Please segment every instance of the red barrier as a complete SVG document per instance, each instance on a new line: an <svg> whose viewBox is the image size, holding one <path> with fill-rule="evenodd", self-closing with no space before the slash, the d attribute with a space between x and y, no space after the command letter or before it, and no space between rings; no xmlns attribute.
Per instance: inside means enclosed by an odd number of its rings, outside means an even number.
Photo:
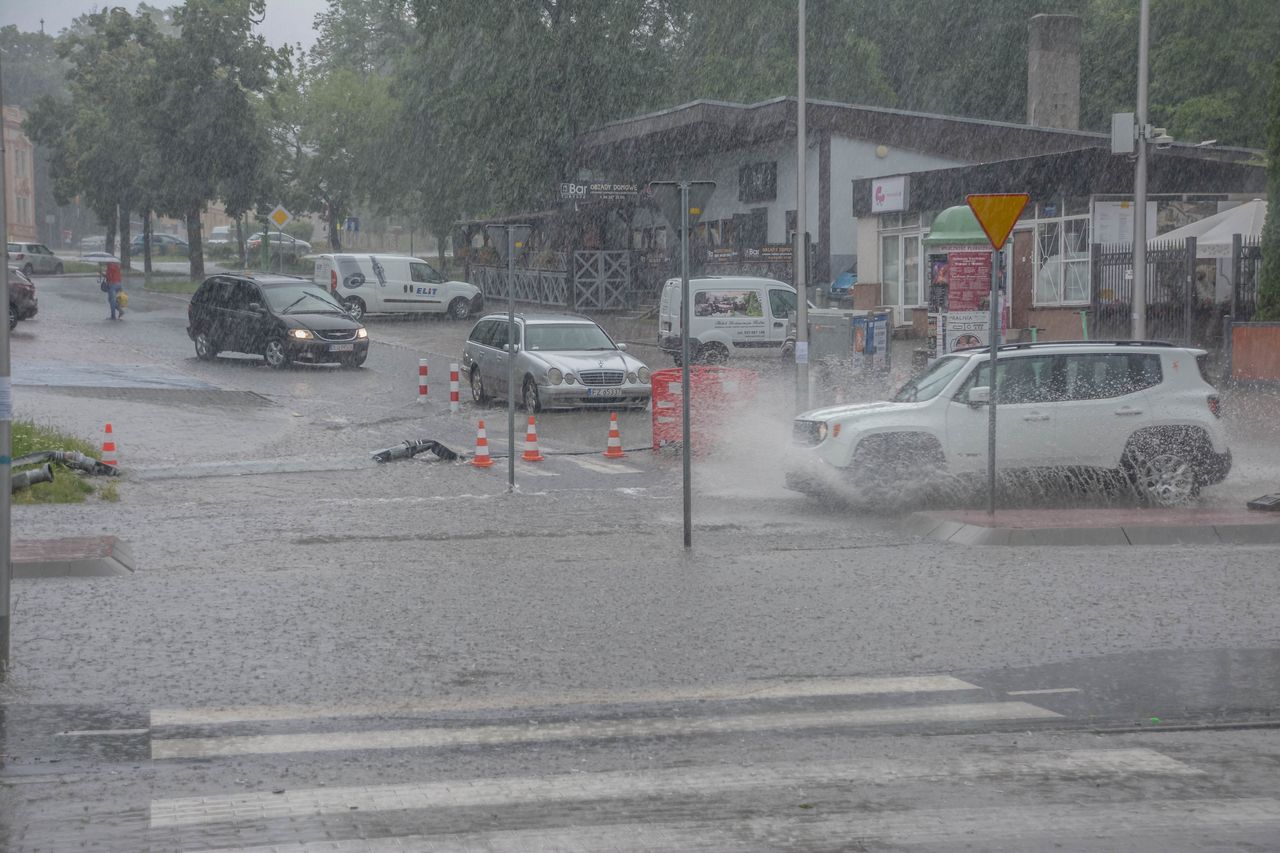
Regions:
<svg viewBox="0 0 1280 853"><path fill-rule="evenodd" d="M704 453L713 449L719 429L728 426L725 422L733 409L757 399L758 373L749 370L716 366L695 365L690 368L691 432L692 448L695 453ZM653 450L680 445L682 438L682 371L679 367L654 371L651 376Z"/></svg>

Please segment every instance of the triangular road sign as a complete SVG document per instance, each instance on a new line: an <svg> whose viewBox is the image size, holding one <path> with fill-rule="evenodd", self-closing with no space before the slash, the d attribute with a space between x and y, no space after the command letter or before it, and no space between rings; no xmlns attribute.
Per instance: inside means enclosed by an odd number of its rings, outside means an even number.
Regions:
<svg viewBox="0 0 1280 853"><path fill-rule="evenodd" d="M971 194L966 197L967 203L976 217L993 248L998 251L1002 249L1019 217L1029 200L1029 194Z"/></svg>

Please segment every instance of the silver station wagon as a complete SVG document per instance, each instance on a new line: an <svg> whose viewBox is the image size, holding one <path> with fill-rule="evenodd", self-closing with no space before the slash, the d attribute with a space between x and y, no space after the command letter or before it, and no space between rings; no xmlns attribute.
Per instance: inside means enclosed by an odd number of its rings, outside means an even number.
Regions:
<svg viewBox="0 0 1280 853"><path fill-rule="evenodd" d="M531 413L547 408L644 408L650 400L650 371L642 361L625 352L625 344L615 343L601 327L589 318L568 314L516 314L515 321L517 335L515 383L521 404ZM478 403L508 396L507 315L491 314L480 319L473 328L464 347L462 370L470 385L473 400Z"/></svg>

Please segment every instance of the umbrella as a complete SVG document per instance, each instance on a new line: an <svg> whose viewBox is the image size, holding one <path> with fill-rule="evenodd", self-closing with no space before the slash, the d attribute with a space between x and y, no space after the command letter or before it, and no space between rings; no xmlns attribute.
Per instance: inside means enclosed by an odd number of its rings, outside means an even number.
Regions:
<svg viewBox="0 0 1280 853"><path fill-rule="evenodd" d="M103 251L97 251L85 254L80 257L80 262L93 263L119 263L119 258Z"/></svg>
<svg viewBox="0 0 1280 853"><path fill-rule="evenodd" d="M1238 234L1247 240L1260 237L1267 210L1267 202L1255 199L1248 202L1158 236L1149 241L1149 245L1157 242L1176 241L1180 242L1191 236L1197 239L1197 258L1226 258L1230 256L1233 236Z"/></svg>

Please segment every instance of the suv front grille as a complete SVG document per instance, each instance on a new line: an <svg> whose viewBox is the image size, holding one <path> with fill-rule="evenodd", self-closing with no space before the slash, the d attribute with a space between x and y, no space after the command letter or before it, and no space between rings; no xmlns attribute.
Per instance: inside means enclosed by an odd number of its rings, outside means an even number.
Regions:
<svg viewBox="0 0 1280 853"><path fill-rule="evenodd" d="M621 385L623 381L624 375L624 371L608 370L596 370L592 371L583 371L579 373L579 377L582 384L586 386L602 386Z"/></svg>
<svg viewBox="0 0 1280 853"><path fill-rule="evenodd" d="M338 341L342 342L355 340L356 336L356 332L352 330L318 330L313 332L317 338L328 341Z"/></svg>

